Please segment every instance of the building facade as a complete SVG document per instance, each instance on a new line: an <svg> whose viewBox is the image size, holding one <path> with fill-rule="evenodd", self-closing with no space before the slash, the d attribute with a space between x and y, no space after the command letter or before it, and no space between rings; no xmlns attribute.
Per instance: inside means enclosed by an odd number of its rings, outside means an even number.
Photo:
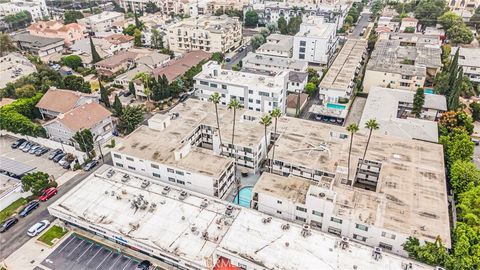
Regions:
<svg viewBox="0 0 480 270"><path fill-rule="evenodd" d="M77 23L72 23L65 25L59 21L40 21L30 25L27 29L31 35L40 36L51 38L63 38L66 46L70 46L75 43L75 41L85 38L85 28L81 25Z"/></svg>
<svg viewBox="0 0 480 270"><path fill-rule="evenodd" d="M258 54L288 58L292 58L293 50L293 38L292 36L277 34L274 33L266 37L266 42L254 51Z"/></svg>
<svg viewBox="0 0 480 270"><path fill-rule="evenodd" d="M27 51L34 55L41 57L45 57L49 55L53 54L57 52L62 52L64 49L64 39L60 38L49 38L41 36L37 36L26 33L21 33L13 35L12 40L17 43L17 48L21 50Z"/></svg>
<svg viewBox="0 0 480 270"><path fill-rule="evenodd" d="M453 57L458 49L459 49L459 57L458 61L459 65L463 68L463 72L465 76L469 77L470 81L477 83L480 83L480 48L460 48L456 48L452 48L451 53L451 57Z"/></svg>
<svg viewBox="0 0 480 270"><path fill-rule="evenodd" d="M33 21L38 21L50 16L49 14L45 0L22 1L18 0L14 0L6 2L0 4L0 16L14 15L20 12L25 11L30 13Z"/></svg>
<svg viewBox="0 0 480 270"><path fill-rule="evenodd" d="M104 12L80 19L78 21L79 24L85 27L86 31L90 33L91 35L95 35L103 33L110 32L115 22L116 23L124 20L124 14L118 12L104 11Z"/></svg>

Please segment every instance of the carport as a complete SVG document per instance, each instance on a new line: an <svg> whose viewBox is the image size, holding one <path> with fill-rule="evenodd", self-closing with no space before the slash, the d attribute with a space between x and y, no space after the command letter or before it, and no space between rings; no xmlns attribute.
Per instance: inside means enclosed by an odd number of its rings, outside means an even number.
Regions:
<svg viewBox="0 0 480 270"><path fill-rule="evenodd" d="M29 172L33 171L36 168L20 162L9 158L1 157L0 158L0 173L7 175L11 177L19 179L24 175Z"/></svg>

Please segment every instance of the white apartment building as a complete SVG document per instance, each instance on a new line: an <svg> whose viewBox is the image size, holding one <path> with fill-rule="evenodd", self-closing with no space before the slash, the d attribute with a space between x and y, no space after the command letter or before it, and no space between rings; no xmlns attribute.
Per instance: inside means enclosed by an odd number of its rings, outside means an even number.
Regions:
<svg viewBox="0 0 480 270"><path fill-rule="evenodd" d="M161 7L162 0L119 0L118 2L119 6L123 8L126 13L130 10L133 12L139 12L145 10L146 6L149 2L153 3L157 5L157 7Z"/></svg>
<svg viewBox="0 0 480 270"><path fill-rule="evenodd" d="M469 77L471 81L476 83L480 83L480 48L461 48L455 47L451 49L451 57L453 57L458 49L460 49L458 63L463 69L464 75Z"/></svg>
<svg viewBox="0 0 480 270"><path fill-rule="evenodd" d="M102 33L111 32L112 27L114 24L124 20L124 14L119 12L105 11L104 12L80 19L78 21L79 24L84 26L87 32L93 33L95 35L99 34L102 35Z"/></svg>
<svg viewBox="0 0 480 270"><path fill-rule="evenodd" d="M363 91L368 92L371 87L377 86L415 91L418 87L424 87L425 82L432 81L436 74L442 66L441 59L441 50L439 42L439 36L428 36L420 34L396 33L385 33L377 42L367 65L363 83Z"/></svg>
<svg viewBox="0 0 480 270"><path fill-rule="evenodd" d="M233 99L237 99L242 106L247 109L267 113L271 112L274 108L278 108L285 114L286 91L289 71L283 71L271 76L248 72L227 70L223 68L214 61L210 61L203 66L202 71L194 77L194 87L196 91L196 95L202 100L207 101L214 92L221 94L221 104L226 105Z"/></svg>
<svg viewBox="0 0 480 270"><path fill-rule="evenodd" d="M294 36L293 51L293 58L295 59L308 61L309 63L319 65L328 65L335 51L337 44L336 28L335 24L324 22L323 17L310 17L308 21L301 23L299 32Z"/></svg>
<svg viewBox="0 0 480 270"><path fill-rule="evenodd" d="M373 270L398 269L433 270L434 267L425 265L408 258L398 256L354 242L343 244L339 238L249 209L233 205L227 202L153 181L152 179L105 165L85 179L66 194L51 204L48 208L49 213L74 229L91 238L98 237L119 244L124 248L136 250L148 256L153 264L161 267L165 265L177 269L196 270L227 269L243 269L247 270L262 269L314 270L323 269L369 269Z"/></svg>
<svg viewBox="0 0 480 270"><path fill-rule="evenodd" d="M232 51L239 46L242 40L242 27L238 18L234 17L228 17L226 14L221 16L204 16L185 19L169 27L166 40L168 43L170 49L177 52L184 52L194 50L202 50L208 52L220 52L224 53Z"/></svg>
<svg viewBox="0 0 480 270"><path fill-rule="evenodd" d="M26 11L30 13L33 21L37 21L49 16L49 13L46 4L45 0L37 0L27 1L13 0L0 4L0 16L14 15L19 12Z"/></svg>
<svg viewBox="0 0 480 270"><path fill-rule="evenodd" d="M271 34L266 38L266 42L256 49L255 53L260 54L282 57L287 58L291 58L293 51L293 38L292 36L277 34Z"/></svg>
<svg viewBox="0 0 480 270"><path fill-rule="evenodd" d="M446 247L451 247L448 207L443 149L439 144L385 135L374 130L364 162L362 158L368 138L368 130L362 130L355 135L351 153L350 167L348 167L350 140L348 132L342 127L282 116L278 121L278 130L272 174L263 173L253 190L251 208L285 219L305 224L309 224L311 228L350 238L353 241L379 247L401 255L406 255L402 245L410 235L432 243L439 235Z"/></svg>

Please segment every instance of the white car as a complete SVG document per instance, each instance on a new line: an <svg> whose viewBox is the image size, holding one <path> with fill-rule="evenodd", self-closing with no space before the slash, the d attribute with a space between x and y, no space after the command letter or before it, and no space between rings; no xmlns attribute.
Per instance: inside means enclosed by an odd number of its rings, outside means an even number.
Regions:
<svg viewBox="0 0 480 270"><path fill-rule="evenodd" d="M50 224L51 223L47 220L43 220L30 227L28 231L27 230L27 235L33 237L37 235L47 228Z"/></svg>

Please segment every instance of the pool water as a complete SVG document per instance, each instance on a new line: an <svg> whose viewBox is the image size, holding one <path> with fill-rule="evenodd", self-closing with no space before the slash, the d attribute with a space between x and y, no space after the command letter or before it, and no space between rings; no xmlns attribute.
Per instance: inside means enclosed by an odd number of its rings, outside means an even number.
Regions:
<svg viewBox="0 0 480 270"><path fill-rule="evenodd" d="M427 94L434 94L433 89L431 88L426 88L425 90L424 88L424 93Z"/></svg>
<svg viewBox="0 0 480 270"><path fill-rule="evenodd" d="M240 201L238 199L238 194L235 198L234 203L241 206L248 208L250 208L250 202L252 198L252 191L253 187L251 186L247 186L249 187L244 187L240 189L239 193Z"/></svg>
<svg viewBox="0 0 480 270"><path fill-rule="evenodd" d="M346 106L344 105L335 104L331 103L327 103L327 108L337 109L341 110L345 110Z"/></svg>

